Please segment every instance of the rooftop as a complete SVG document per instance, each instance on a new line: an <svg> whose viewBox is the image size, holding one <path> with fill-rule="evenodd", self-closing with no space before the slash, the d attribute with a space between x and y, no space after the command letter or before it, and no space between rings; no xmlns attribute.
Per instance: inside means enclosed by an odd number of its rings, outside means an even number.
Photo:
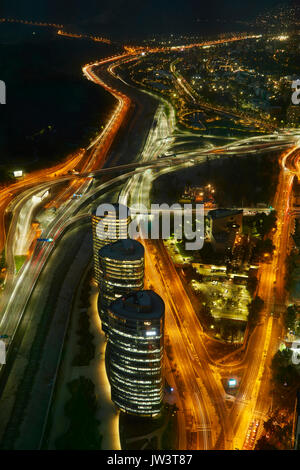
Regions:
<svg viewBox="0 0 300 470"><path fill-rule="evenodd" d="M118 260L131 261L140 259L144 257L144 249L143 245L139 242L135 240L131 239L121 239L117 241L104 246L99 251L99 256L102 258L106 258Z"/></svg>
<svg viewBox="0 0 300 470"><path fill-rule="evenodd" d="M113 302L110 306L110 310L116 315L123 318L138 320L147 320L160 319L164 314L165 306L163 301L160 296L151 290L144 290L131 293Z"/></svg>
<svg viewBox="0 0 300 470"><path fill-rule="evenodd" d="M112 212L116 214L116 217L120 219L121 218L127 219L130 214L130 209L126 206L122 204L116 203L107 203L105 204L100 204L97 208L93 209L92 214L100 217Z"/></svg>

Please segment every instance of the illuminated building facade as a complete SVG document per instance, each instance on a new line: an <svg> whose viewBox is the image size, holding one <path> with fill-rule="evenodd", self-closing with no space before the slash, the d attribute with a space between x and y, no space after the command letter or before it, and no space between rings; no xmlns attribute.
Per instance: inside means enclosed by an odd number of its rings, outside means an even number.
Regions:
<svg viewBox="0 0 300 470"><path fill-rule="evenodd" d="M111 398L118 408L127 413L143 416L157 416L161 410L163 391L162 365L163 359L164 311L164 303L160 296L150 290L145 290L132 293L113 302L108 309L108 332L109 375L111 387Z"/></svg>
<svg viewBox="0 0 300 470"><path fill-rule="evenodd" d="M128 227L131 219L130 216L130 212L128 207L121 204L110 204L108 211L106 211L104 215L99 215L99 208L93 213L92 218L93 247L94 261L94 272L96 281L99 285L100 281L99 260L99 251L102 247L119 239L128 239Z"/></svg>
<svg viewBox="0 0 300 470"><path fill-rule="evenodd" d="M116 299L133 291L142 290L144 286L144 248L142 244L137 241L130 239L119 240L111 244L103 246L99 252L99 271L100 275L99 286L98 309L102 323L103 331L107 332L107 310L110 304Z"/></svg>

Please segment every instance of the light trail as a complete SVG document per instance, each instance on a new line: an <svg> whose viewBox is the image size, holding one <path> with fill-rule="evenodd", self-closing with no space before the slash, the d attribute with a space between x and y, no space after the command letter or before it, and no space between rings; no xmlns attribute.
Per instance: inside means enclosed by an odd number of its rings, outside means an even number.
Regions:
<svg viewBox="0 0 300 470"><path fill-rule="evenodd" d="M217 433L222 428L224 435L225 447L232 448L233 437L231 428L241 426L239 419L247 421L247 417L243 419L243 406L251 404L247 399L247 394L263 364L258 357L258 372L250 368L249 377L244 380L243 392L237 401L242 409L237 411L240 416L232 422L225 406L225 394L221 383L216 378L201 337L201 326L198 321L170 260L167 260L163 247L159 247L154 254L149 255L150 282L160 284L163 295L167 300L170 313L167 317L174 342L178 367L185 384L185 391L193 390L193 395L185 394L186 409L192 414L197 436L196 448L211 448L215 443ZM93 72L93 68L112 63L119 60L133 60L132 54L124 54L83 66L85 77L99 85L105 87L117 98L118 104L105 128L88 149L96 151L84 168L89 169L102 161L126 115L130 102L127 96L108 85ZM16 289L10 299L9 307L15 302L13 313L18 305L18 314L21 314L26 305L26 301L37 284L40 274L55 246L44 246L36 249L31 263L27 265L18 280ZM78 214L80 208L97 194L98 188L92 191L88 189L82 201L70 201L47 230L57 244L71 223L78 223L88 215ZM142 188L147 187L146 195L151 185L152 173L148 173L147 177L140 178L143 182L138 190L135 184L126 191L135 198L146 201ZM271 345L273 341L266 328L259 341L254 337L247 353L250 358L253 353L252 346ZM137 169L102 185L103 189L110 189L113 183L135 175ZM266 274L266 283L269 297L271 295L270 282L273 278L269 270ZM148 159L151 152L150 137L144 157ZM1 320L1 325L10 317L8 308ZM180 443L185 442L185 428L180 433ZM18 299L21 286L28 291ZM57 171L64 173L66 164L62 164ZM225 148L216 150L221 155L226 153ZM55 175L52 169L47 172L47 177ZM230 152L238 152L237 145L232 147ZM153 132L154 141L159 139L157 133ZM283 193L281 189L276 201L278 202ZM17 189L24 190L24 182ZM186 315L182 319L182 311L187 311ZM82 162L82 156L79 157L75 161ZM163 148L161 141L156 148ZM32 185L37 182L28 178ZM239 147L241 155L245 148ZM285 206L284 213L287 218L288 214ZM271 336L273 320L267 323L271 325ZM167 167L160 171L170 171ZM110 66L110 71L113 72L114 66ZM282 187L286 189L285 180ZM67 165L72 167L73 161ZM188 413L182 419L188 418Z"/></svg>

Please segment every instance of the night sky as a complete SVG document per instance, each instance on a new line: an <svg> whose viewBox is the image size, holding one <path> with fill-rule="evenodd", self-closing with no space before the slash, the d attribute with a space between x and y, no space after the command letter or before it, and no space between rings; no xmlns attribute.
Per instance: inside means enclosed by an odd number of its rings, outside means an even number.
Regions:
<svg viewBox="0 0 300 470"><path fill-rule="evenodd" d="M105 1L97 0L27 0L1 0L0 16L24 18L28 19L61 22L65 24L71 24L97 26L97 30L125 33L129 30L138 34L144 32L154 32L187 31L195 29L193 25L201 24L201 20L208 19L212 24L217 17L228 22L235 19L244 20L253 18L266 9L273 8L277 5L292 5L292 0L195 0L152 0L148 1L134 0L111 0Z"/></svg>

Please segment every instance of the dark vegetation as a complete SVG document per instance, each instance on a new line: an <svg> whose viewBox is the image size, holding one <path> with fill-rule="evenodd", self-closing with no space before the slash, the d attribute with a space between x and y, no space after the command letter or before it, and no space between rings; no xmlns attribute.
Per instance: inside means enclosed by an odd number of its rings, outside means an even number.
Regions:
<svg viewBox="0 0 300 470"><path fill-rule="evenodd" d="M270 234L271 230L276 227L277 216L276 211L272 210L268 215L264 213L258 213L253 216L243 216L243 229L244 233L249 234L253 236L258 236L262 239Z"/></svg>
<svg viewBox="0 0 300 470"><path fill-rule="evenodd" d="M299 256L297 252L296 251L292 251L288 256L287 254L286 263L285 286L287 290L291 290L290 289L292 285L294 271L299 267Z"/></svg>
<svg viewBox="0 0 300 470"><path fill-rule="evenodd" d="M93 336L89 330L90 325L90 321L86 311L81 311L79 317L77 333L78 337L77 343L79 348L79 352L74 358L72 364L74 366L88 366L90 362L95 356L95 347L93 341Z"/></svg>
<svg viewBox="0 0 300 470"><path fill-rule="evenodd" d="M258 285L257 273L253 273L250 269L249 274L249 276L247 280L247 288L251 296L253 297Z"/></svg>
<svg viewBox="0 0 300 470"><path fill-rule="evenodd" d="M93 342L93 336L90 331L90 319L87 313L87 309L89 304L88 299L89 299L88 295L90 287L90 276L87 276L82 287L80 295L80 304L81 310L79 315L77 332L78 338L77 342L78 346L78 353L74 358L72 364L74 366L88 366L90 362L95 356L95 346Z"/></svg>
<svg viewBox="0 0 300 470"><path fill-rule="evenodd" d="M253 156L231 157L217 161L208 160L200 166L186 169L160 176L154 183L150 200L154 203L161 203L166 202L170 204L176 202L183 193L186 185L197 185L202 186L210 184L215 188L215 199L219 207L251 207L262 202L269 204L274 196L279 172L279 166L277 162L277 155L271 153L260 156Z"/></svg>
<svg viewBox="0 0 300 470"><path fill-rule="evenodd" d="M257 325L258 321L259 321L260 315L264 306L264 301L258 296L256 296L251 302L249 305L249 310L248 321L250 326L254 326Z"/></svg>
<svg viewBox="0 0 300 470"><path fill-rule="evenodd" d="M285 387L290 389L294 387L299 386L300 380L300 374L299 368L291 362L292 352L290 349L283 349L282 351L278 350L276 354L274 355L271 368L272 368L273 380L275 384Z"/></svg>
<svg viewBox="0 0 300 470"><path fill-rule="evenodd" d="M232 344L237 338L241 339L246 327L246 322L237 321L225 318L221 318L214 321L215 327L214 332L219 333L222 339L223 340Z"/></svg>
<svg viewBox="0 0 300 470"><path fill-rule="evenodd" d="M300 326L297 321L297 310L295 306L296 305L289 305L287 309L284 316L284 321L286 329L288 329L294 331L299 334L300 332Z"/></svg>
<svg viewBox="0 0 300 470"><path fill-rule="evenodd" d="M263 423L264 431L264 435L256 442L255 450L291 450L292 423L287 418L286 410L282 410L276 409L275 411L269 419Z"/></svg>
<svg viewBox="0 0 300 470"><path fill-rule="evenodd" d="M60 450L101 450L102 437L99 433L99 422L95 417L98 406L93 383L91 380L82 376L68 383L68 387L71 397L65 406L65 414L69 419L69 427L65 434L60 437L56 440L56 448Z"/></svg>
<svg viewBox="0 0 300 470"><path fill-rule="evenodd" d="M251 261L255 263L256 262L269 261L274 253L275 247L272 242L271 238L269 238L276 229L277 219L277 213L273 210L268 214L262 213L258 213L253 216L247 216L243 218L243 229L244 233L252 237L253 245L253 249L251 255Z"/></svg>

